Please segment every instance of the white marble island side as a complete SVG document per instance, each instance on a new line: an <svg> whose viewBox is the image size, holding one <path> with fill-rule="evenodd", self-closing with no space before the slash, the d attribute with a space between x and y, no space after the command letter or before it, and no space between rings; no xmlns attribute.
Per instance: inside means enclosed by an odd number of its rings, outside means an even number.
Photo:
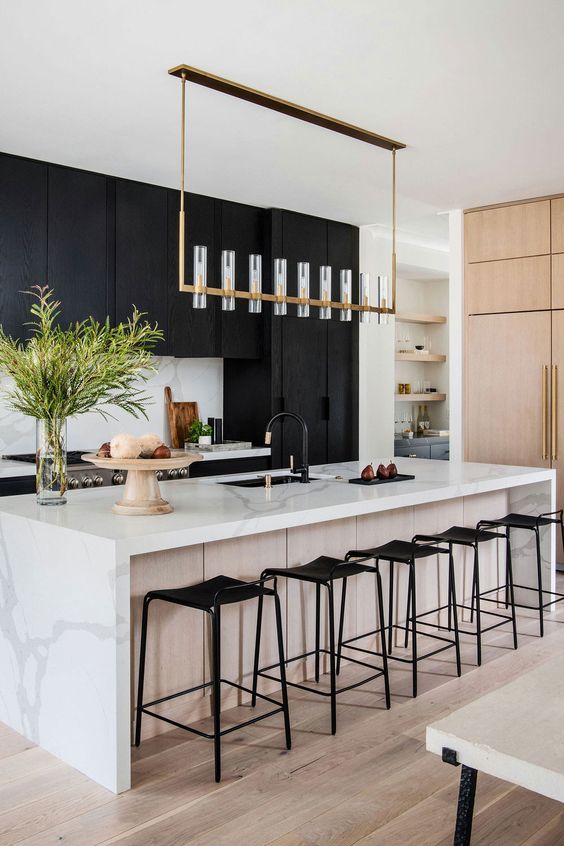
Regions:
<svg viewBox="0 0 564 846"><path fill-rule="evenodd" d="M415 480L370 488L349 484L347 478L360 475L358 463L312 468L312 472L344 477L271 488L241 488L222 485L212 478L164 483L163 494L176 507L173 514L145 518L116 516L109 511L117 493L111 489L73 491L66 506L58 508L38 507L33 496L0 498L0 720L117 793L130 787L131 702L136 679L138 624L142 597L148 589L194 583L221 573L241 578L256 578L265 566L289 567L324 554L341 557L348 549L378 545L394 537L409 539L415 532L435 532L454 524L473 525L480 519L500 517L510 510L533 513L554 509L554 470L398 459L399 471L416 475ZM209 678L205 614L156 603L150 621L146 694L152 698L194 685ZM251 667L255 614L254 602L240 609L226 608L221 624L228 630L222 657L224 676L248 680ZM278 585L286 619L286 650L289 657L310 645L313 632L312 593L290 583ZM346 630L351 634L375 628L375 600L371 575L362 575L348 585ZM418 573L419 608L435 607L446 586L433 558ZM196 695L194 702L176 700L174 716L192 719L209 714L209 697ZM531 584L530 538L523 538L514 554L517 580ZM552 588L554 580L554 532L544 535L545 587ZM493 581L503 569L503 548L488 550ZM148 735L163 730L164 724L148 718L143 726ZM273 638L265 638L264 659L269 659ZM397 599L400 618L406 602L400 589ZM272 622L265 616L265 633Z"/></svg>

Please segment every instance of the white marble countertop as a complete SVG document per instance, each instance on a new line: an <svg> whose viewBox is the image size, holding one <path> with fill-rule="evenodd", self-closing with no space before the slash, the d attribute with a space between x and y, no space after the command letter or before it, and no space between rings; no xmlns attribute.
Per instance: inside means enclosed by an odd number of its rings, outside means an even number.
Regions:
<svg viewBox="0 0 564 846"><path fill-rule="evenodd" d="M311 472L334 477L312 482L308 485L295 484L276 486L271 489L234 487L218 484L218 479L231 479L239 476L212 477L161 483L162 495L174 505L172 514L143 517L131 517L111 514L111 506L118 494L116 488L87 489L68 492L68 504L58 507L38 506L33 494L0 498L0 512L75 532L84 533L116 542L120 552L129 555L166 549L389 510L555 479L555 470L470 463L460 463L401 458L396 461L400 472L414 474L415 480L376 486L349 485L348 479L359 475L359 462L310 468ZM258 474L241 474L242 479Z"/></svg>
<svg viewBox="0 0 564 846"><path fill-rule="evenodd" d="M186 452L190 455L195 453L201 455L203 461L212 461L258 457L266 457L270 455L271 451L271 447L261 446L251 448L232 450L225 450L213 452L198 450L191 450ZM0 478L11 478L21 476L30 476L35 475L35 464L5 459L0 459ZM97 450L93 449L88 451L94 452Z"/></svg>

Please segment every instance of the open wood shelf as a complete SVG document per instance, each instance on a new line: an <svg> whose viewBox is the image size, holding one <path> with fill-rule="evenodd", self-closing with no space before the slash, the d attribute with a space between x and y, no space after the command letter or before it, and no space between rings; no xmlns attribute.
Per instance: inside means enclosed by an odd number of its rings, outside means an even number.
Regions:
<svg viewBox="0 0 564 846"><path fill-rule="evenodd" d="M448 356L441 354L434 354L404 353L400 352L395 354L396 361L405 361L425 363L430 362L445 362Z"/></svg>
<svg viewBox="0 0 564 846"><path fill-rule="evenodd" d="M434 392L432 393L427 393L395 394L395 401L401 402L403 401L407 402L422 403L442 401L446 401L446 394Z"/></svg>
<svg viewBox="0 0 564 846"><path fill-rule="evenodd" d="M425 324L443 324L447 322L446 316L414 313L396 313L396 320L404 323Z"/></svg>

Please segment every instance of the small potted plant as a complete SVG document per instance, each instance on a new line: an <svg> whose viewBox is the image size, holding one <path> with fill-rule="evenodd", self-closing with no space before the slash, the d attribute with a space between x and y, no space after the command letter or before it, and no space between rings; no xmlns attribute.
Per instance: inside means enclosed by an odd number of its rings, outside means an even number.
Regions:
<svg viewBox="0 0 564 846"><path fill-rule="evenodd" d="M212 427L200 420L194 420L190 426L187 433L189 442L193 444L197 444L201 446L211 445L212 441Z"/></svg>

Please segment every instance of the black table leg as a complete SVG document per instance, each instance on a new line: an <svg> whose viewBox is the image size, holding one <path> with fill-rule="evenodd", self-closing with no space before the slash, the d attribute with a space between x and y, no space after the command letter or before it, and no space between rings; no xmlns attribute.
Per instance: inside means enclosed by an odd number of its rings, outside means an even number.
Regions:
<svg viewBox="0 0 564 846"><path fill-rule="evenodd" d="M454 846L470 846L477 778L477 770L466 766L462 764L459 792L456 824L454 838Z"/></svg>

